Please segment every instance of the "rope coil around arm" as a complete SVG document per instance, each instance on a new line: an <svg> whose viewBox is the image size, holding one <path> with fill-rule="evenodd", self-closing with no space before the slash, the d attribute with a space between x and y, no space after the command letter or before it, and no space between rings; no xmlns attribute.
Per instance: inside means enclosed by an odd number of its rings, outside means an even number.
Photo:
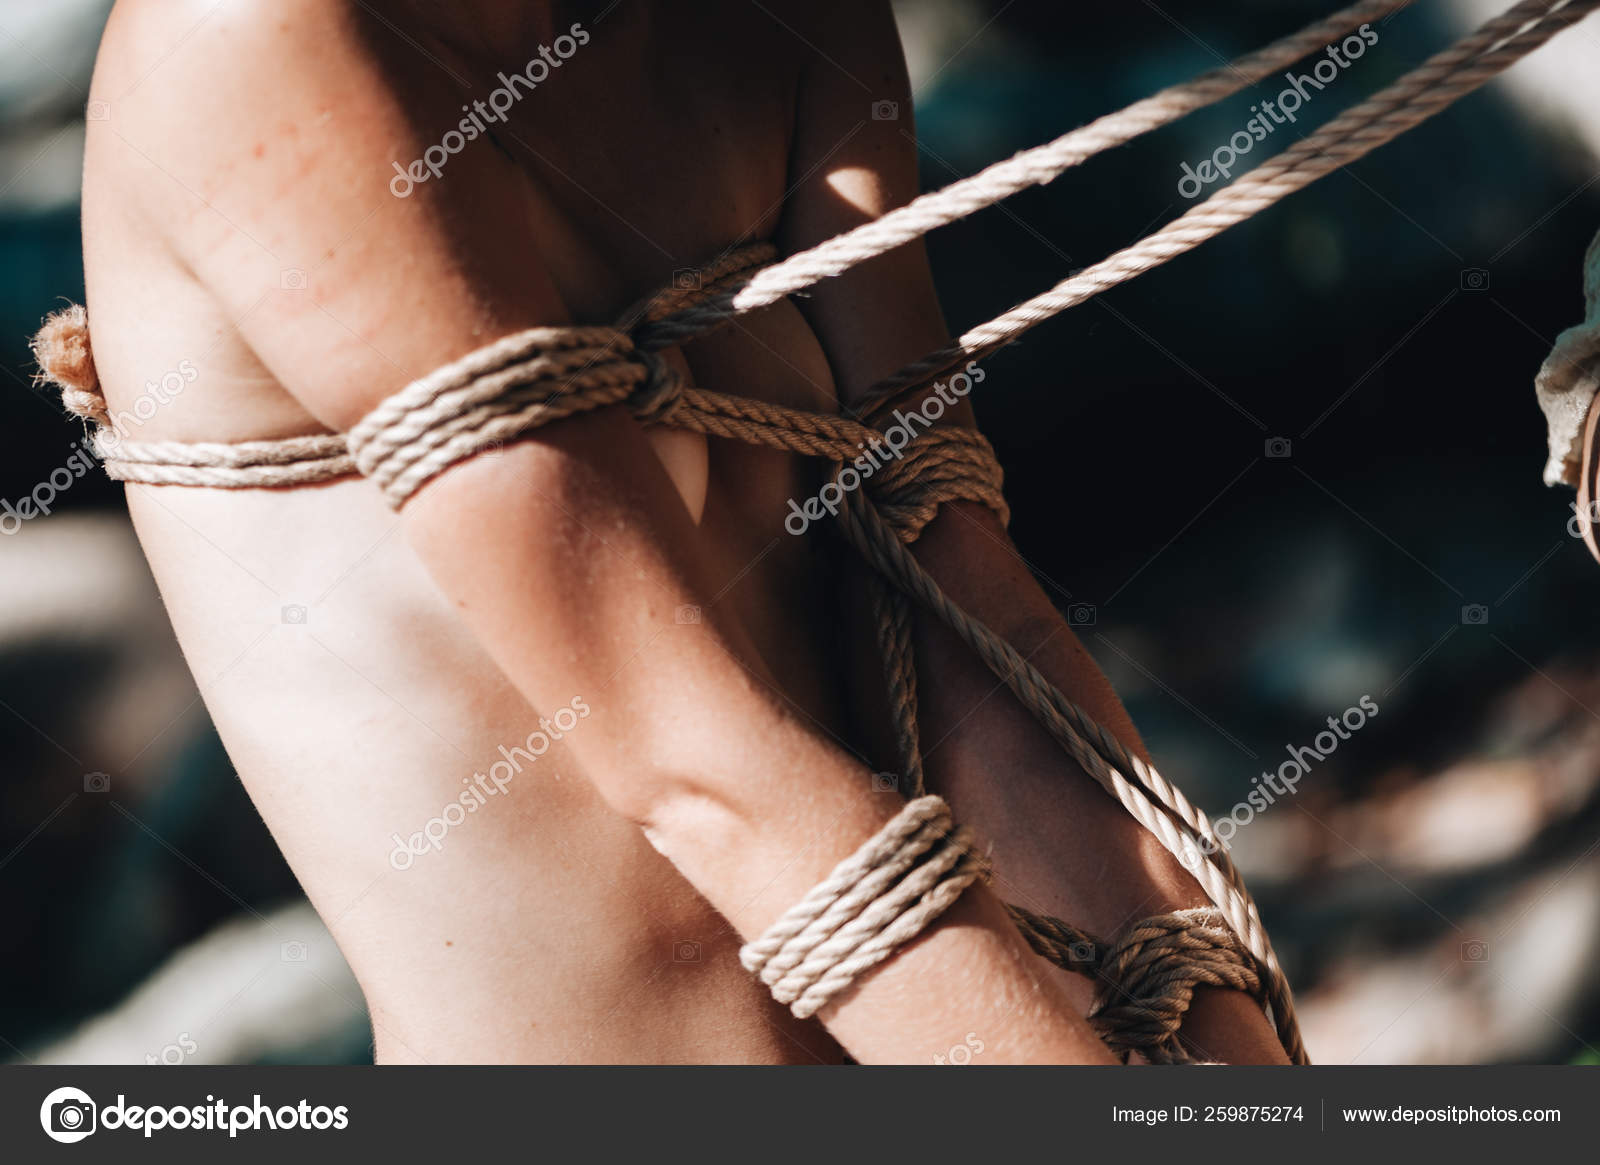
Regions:
<svg viewBox="0 0 1600 1165"><path fill-rule="evenodd" d="M954 827L948 805L939 797L927 796L908 802L900 812L761 935L740 949L741 964L770 987L775 998L800 1018L808 1018L868 970L886 959L936 921L972 883L988 876L988 865L963 828Z"/></svg>
<svg viewBox="0 0 1600 1165"><path fill-rule="evenodd" d="M540 327L519 332L480 349L412 383L380 403L351 429L348 440L359 470L378 484L389 502L397 508L427 482L451 466L483 450L523 436L555 420L615 404L640 402L647 413L660 412L678 388L677 379L660 360L650 365L631 357L634 348L626 335L609 328Z"/></svg>

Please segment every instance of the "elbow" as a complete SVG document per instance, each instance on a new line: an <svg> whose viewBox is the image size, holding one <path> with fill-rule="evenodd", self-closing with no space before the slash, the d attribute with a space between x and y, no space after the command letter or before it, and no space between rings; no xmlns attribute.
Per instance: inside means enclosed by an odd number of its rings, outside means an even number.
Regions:
<svg viewBox="0 0 1600 1165"><path fill-rule="evenodd" d="M775 754L768 750L754 751L733 732L710 739L695 730L669 729L649 732L644 739L624 743L590 738L589 756L581 758L596 789L610 809L641 828L657 849L676 861L683 855L725 854L738 853L785 804L784 782L774 766Z"/></svg>

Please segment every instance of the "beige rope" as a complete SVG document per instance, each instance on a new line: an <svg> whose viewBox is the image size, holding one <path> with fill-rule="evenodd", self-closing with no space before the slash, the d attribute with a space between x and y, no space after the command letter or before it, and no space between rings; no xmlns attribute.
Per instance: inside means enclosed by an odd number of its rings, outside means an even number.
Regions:
<svg viewBox="0 0 1600 1165"><path fill-rule="evenodd" d="M186 443L172 442L138 443L119 440L112 429L103 425L93 436L92 447L110 477L116 480L145 484L245 488L284 487L318 483L356 474L357 468L342 435L332 434L235 443Z"/></svg>
<svg viewBox="0 0 1600 1165"><path fill-rule="evenodd" d="M1272 978L1269 996L1284 1047L1293 1059L1304 1060L1305 1054L1294 1016L1288 985L1239 873L1205 817L1181 792L1059 691L1010 644L959 608L911 555L902 540L868 502L853 494L840 513L840 529L875 568L953 629L1081 766L1192 872L1208 896ZM1124 774L1131 772L1140 783L1135 786Z"/></svg>
<svg viewBox="0 0 1600 1165"><path fill-rule="evenodd" d="M629 338L612 328L530 328L489 345L414 382L384 400L352 428L347 439L360 471L378 484L391 504L398 507L426 482L450 466L485 449L522 436L555 420L625 401L648 413L658 402L657 390L675 388L676 377L633 358Z"/></svg>
<svg viewBox="0 0 1600 1165"><path fill-rule="evenodd" d="M898 814L761 935L740 949L741 963L771 988L774 996L800 1018L809 1017L870 968L882 962L942 915L967 887L987 874L987 862L973 850L967 831L953 827L948 805L939 797L925 796L908 802Z"/></svg>
<svg viewBox="0 0 1600 1165"><path fill-rule="evenodd" d="M1040 323L1181 255L1333 171L1358 160L1477 89L1500 72L1600 6L1600 0L1524 0L1473 33L1224 188L1161 229L962 335L957 341L906 366L872 388L853 410L859 416L872 416L901 395L951 367L1009 344Z"/></svg>
<svg viewBox="0 0 1600 1165"><path fill-rule="evenodd" d="M85 307L74 304L50 315L30 342L34 360L41 370L39 379L53 384L61 393L64 406L73 413L102 425L108 418L93 359Z"/></svg>
<svg viewBox="0 0 1600 1165"><path fill-rule="evenodd" d="M677 313L694 307L738 282L738 276L770 266L777 257L777 248L766 241L732 248L703 267L675 273L673 285L655 293L636 309L624 313L618 327L636 332L636 325L657 323Z"/></svg>
<svg viewBox="0 0 1600 1165"><path fill-rule="evenodd" d="M764 307L1034 186L1043 185L1099 153L1125 143L1223 99L1315 52L1337 37L1408 6L1411 0L1366 0L1335 13L1264 48L1186 82L1168 88L1039 146L1022 152L787 259L729 287L657 327L636 332L641 346L657 348L679 343L737 315Z"/></svg>

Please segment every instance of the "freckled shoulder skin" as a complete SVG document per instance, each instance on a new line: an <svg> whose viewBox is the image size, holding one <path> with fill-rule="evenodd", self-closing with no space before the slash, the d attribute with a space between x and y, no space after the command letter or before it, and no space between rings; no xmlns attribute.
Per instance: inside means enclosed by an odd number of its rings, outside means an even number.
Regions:
<svg viewBox="0 0 1600 1165"><path fill-rule="evenodd" d="M989 892L969 892L949 923L886 966L823 1024L792 1020L736 962L741 930L761 929L888 816L893 797L860 794L866 752L881 752L881 684L859 575L818 542L783 535L789 500L816 490L816 468L783 455L638 426L609 409L444 474L396 518L363 480L285 491L129 487L129 508L197 682L243 782L362 982L381 1062L833 1062L843 1057L910 1060L960 1041L976 1008L997 1007L984 1040L993 1061L1096 1059L1079 1037L1085 987L1026 962ZM492 2L372 6L323 0L120 0L90 92L110 116L91 123L85 169L84 248L96 357L113 412L185 361L198 375L132 435L136 440L241 440L344 429L408 381L494 338L533 324L599 322L734 241L769 238L793 252L883 212L917 191L910 96L887 3L615 5ZM993 839L1006 895L1110 934L1135 915L1194 903L1195 887L935 629L918 630L927 722L955 726L929 755L930 777L968 823ZM669 356L698 384L804 408L827 408L947 338L921 247L912 245ZM991 514L957 505L929 527L917 551L961 601L1014 640L1100 720L1136 739L1110 688L1044 597ZM400 198L391 185L501 82L577 23L592 34L484 134ZM484 777L576 698L593 711L488 797ZM455 804L457 821L405 863L396 850ZM675 607L704 603L704 623L675 623ZM871 118L882 100L896 102L903 121Z"/></svg>

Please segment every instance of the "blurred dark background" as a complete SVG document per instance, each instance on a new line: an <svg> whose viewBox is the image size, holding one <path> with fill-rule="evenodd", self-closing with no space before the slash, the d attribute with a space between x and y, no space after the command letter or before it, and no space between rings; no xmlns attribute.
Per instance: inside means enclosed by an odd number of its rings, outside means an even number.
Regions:
<svg viewBox="0 0 1600 1165"><path fill-rule="evenodd" d="M974 401L1007 469L1017 539L1120 690L1165 772L1217 816L1364 695L1381 711L1233 841L1298 993L1313 1057L1326 1061L1600 1061L1600 706L1600 569L1567 530L1571 492L1543 487L1544 431L1532 379L1558 332L1582 319L1581 256L1600 222L1600 17L1419 129L1171 264L1053 321L992 361ZM90 477L63 494L54 514L0 540L0 910L10 942L0 969L0 1055L41 1060L360 1060L369 1054L359 995L326 936L286 954L279 924L317 928L207 723L127 524L119 486ZM1335 6L1317 2L1059 4L1036 0L907 0L897 5L913 75L925 188L933 188L1297 28ZM18 499L63 461L81 432L33 382L25 340L51 308L83 296L75 188L89 69L105 2L0 3L0 498ZM931 237L930 250L952 328L978 323L1181 214L1180 165L1210 155L1283 83L1268 82ZM1425 2L1377 27L1379 42L1243 163L1248 167L1390 81L1501 4Z"/></svg>

